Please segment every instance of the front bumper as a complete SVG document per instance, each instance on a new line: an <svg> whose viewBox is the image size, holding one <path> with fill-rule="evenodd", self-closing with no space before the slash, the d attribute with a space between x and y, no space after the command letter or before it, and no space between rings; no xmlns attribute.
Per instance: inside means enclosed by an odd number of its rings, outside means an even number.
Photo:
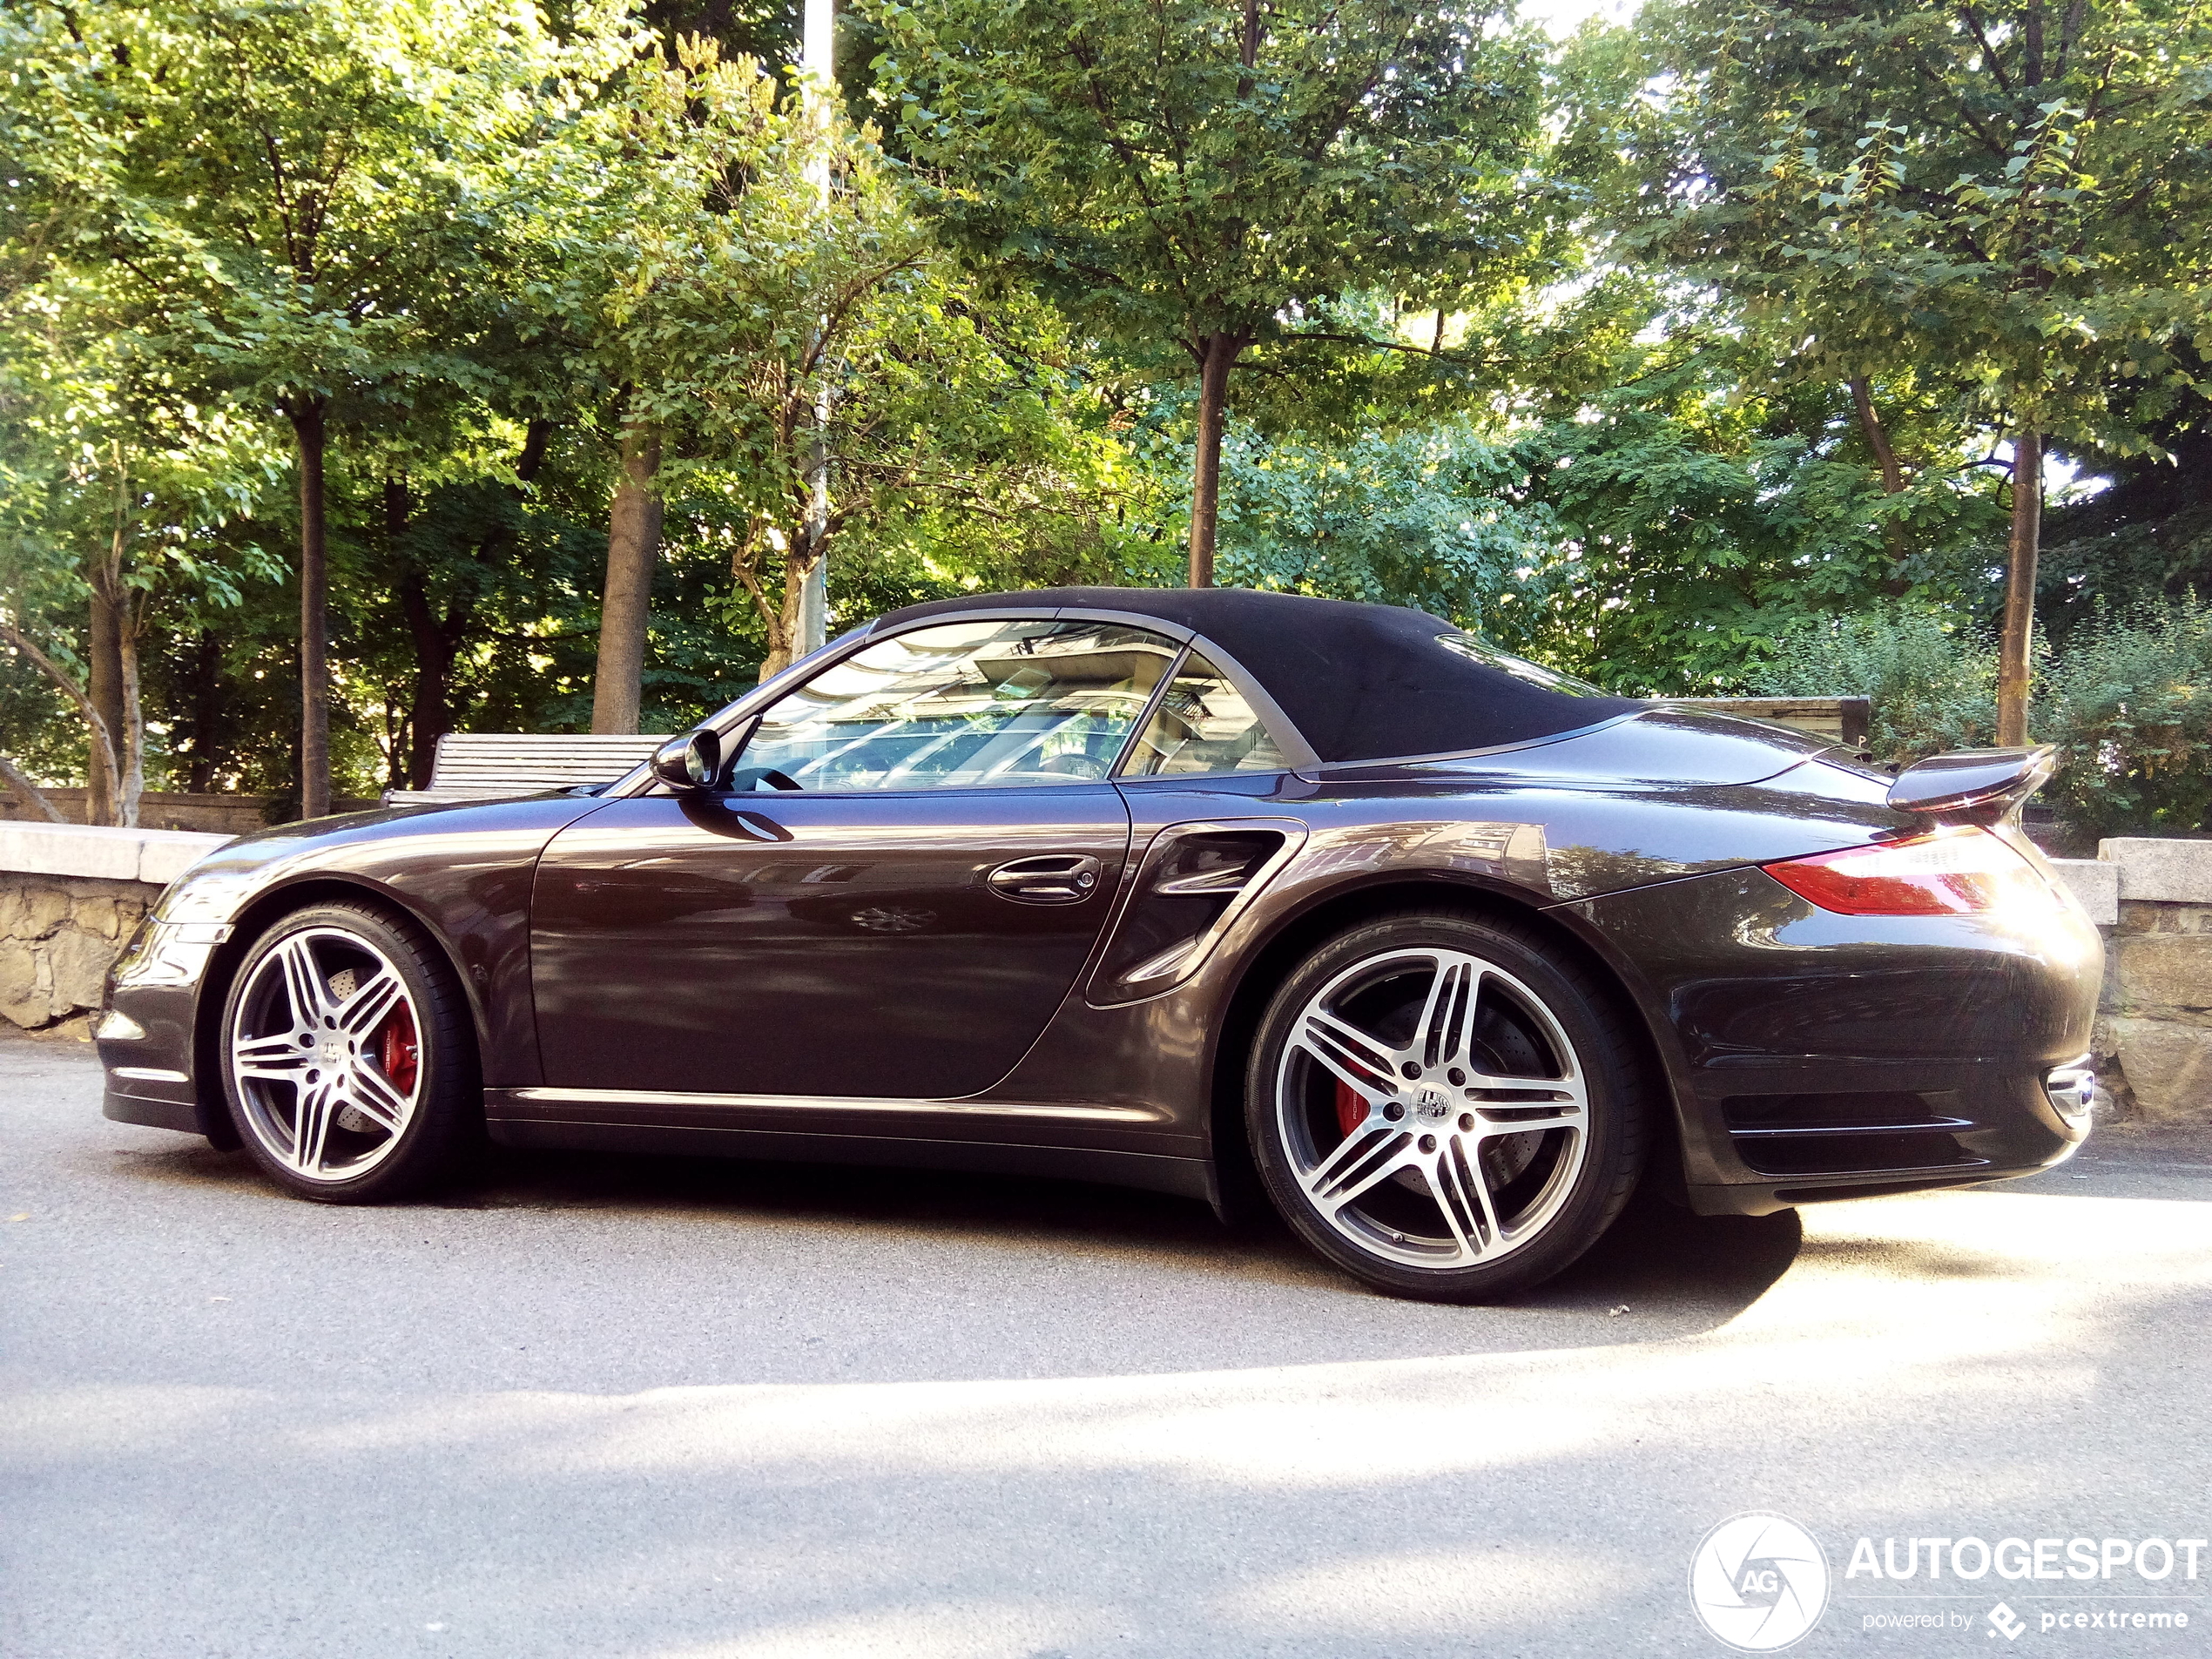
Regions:
<svg viewBox="0 0 2212 1659"><path fill-rule="evenodd" d="M1817 909L1754 867L1642 888L1567 906L1613 960L1642 1003L1674 1085L1687 1202L1700 1214L1762 1214L1809 1202L1990 1181L2035 1173L2070 1157L2090 1129L2078 1086L2102 974L2102 944L2094 927L2068 898L2028 914L1854 918Z"/></svg>
<svg viewBox="0 0 2212 1659"><path fill-rule="evenodd" d="M103 1113L116 1121L206 1135L220 1143L230 1143L230 1124L219 1100L203 1102L197 1085L196 1018L199 998L217 953L229 940L228 927L165 925L148 918L129 941L109 974L102 1018L95 1031L96 1046L107 1073Z"/></svg>

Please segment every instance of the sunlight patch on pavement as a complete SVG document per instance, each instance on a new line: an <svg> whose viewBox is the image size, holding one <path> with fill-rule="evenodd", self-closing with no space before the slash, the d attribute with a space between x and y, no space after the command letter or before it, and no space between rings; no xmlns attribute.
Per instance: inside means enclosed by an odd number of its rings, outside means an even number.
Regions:
<svg viewBox="0 0 2212 1659"><path fill-rule="evenodd" d="M126 1459L158 1449L169 1449L206 1430L253 1411L266 1409L278 1397L253 1389L165 1384L89 1384L10 1392L6 1413L0 1414L0 1455L12 1464L35 1460L95 1458Z"/></svg>
<svg viewBox="0 0 2212 1659"><path fill-rule="evenodd" d="M1534 1551L1494 1545L1471 1545L1459 1550L1415 1550L1340 1558L1277 1574L1214 1602L1216 1614L1309 1639L1335 1632L1365 1641L1379 1637L1418 1638L1447 1630L1459 1635L1557 1627L1559 1620L1588 1608L1593 1584L1617 1585L1624 1575L1622 1562L1566 1548Z"/></svg>
<svg viewBox="0 0 2212 1659"><path fill-rule="evenodd" d="M1966 1194L1864 1203L1807 1212L1804 1256L1759 1301L1721 1329L1685 1339L1553 1350L1041 1380L691 1386L608 1396L524 1390L387 1398L350 1390L307 1394L231 1389L84 1387L33 1395L6 1435L18 1456L123 1458L166 1445L185 1453L212 1426L256 1426L260 1454L276 1463L431 1453L460 1469L562 1482L626 1473L809 1481L1122 1470L1204 1487L1323 1490L1570 1464L1649 1437L1682 1437L1719 1415L1772 1423L1784 1409L1799 1433L1844 1440L1905 1414L1932 1424L1975 1414L2074 1410L2100 1388L2114 1324L2182 1317L2212 1285L2212 1206L2158 1200ZM1871 1497L1911 1478L1871 1464L1861 1476Z"/></svg>
<svg viewBox="0 0 2212 1659"><path fill-rule="evenodd" d="M642 1659L1028 1659L1058 1644L1080 1642L1090 1634L1056 1604L1049 1616L1042 1605L999 1601L867 1611L654 1651Z"/></svg>
<svg viewBox="0 0 2212 1659"><path fill-rule="evenodd" d="M2212 1207L2129 1199L1995 1197L1973 1194L1862 1204L1811 1219L1807 1256L1750 1311L1717 1332L1679 1340L1535 1352L1051 1380L688 1386L611 1397L514 1393L388 1404L334 1401L287 1436L299 1448L327 1456L435 1447L555 1478L587 1473L724 1470L772 1478L1055 1469L1151 1471L1189 1482L1311 1488L1501 1470L1581 1458L1729 1408L1763 1414L1785 1395L1807 1420L1834 1434L1919 1408L1932 1420L2017 1403L2023 1388L2055 1410L2089 1396L2110 1323L2196 1299L2212 1281Z"/></svg>

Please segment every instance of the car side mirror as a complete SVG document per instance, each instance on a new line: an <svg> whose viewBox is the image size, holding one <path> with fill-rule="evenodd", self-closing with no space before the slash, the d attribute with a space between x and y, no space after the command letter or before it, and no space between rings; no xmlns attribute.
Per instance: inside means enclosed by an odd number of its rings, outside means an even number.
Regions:
<svg viewBox="0 0 2212 1659"><path fill-rule="evenodd" d="M712 788L721 770L722 745L718 735L711 729L702 727L671 738L656 751L650 766L654 777L680 792L691 792Z"/></svg>

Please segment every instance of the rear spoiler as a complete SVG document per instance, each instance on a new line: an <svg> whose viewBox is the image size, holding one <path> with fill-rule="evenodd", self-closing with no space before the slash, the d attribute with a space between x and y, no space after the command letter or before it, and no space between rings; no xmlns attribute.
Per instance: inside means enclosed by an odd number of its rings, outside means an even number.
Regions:
<svg viewBox="0 0 2212 1659"><path fill-rule="evenodd" d="M1915 763L1898 775L1886 794L1887 804L1895 810L1917 813L1966 817L1991 822L2015 813L2053 772L2056 760L2056 745L2046 745L2026 748L1979 750L1939 755Z"/></svg>

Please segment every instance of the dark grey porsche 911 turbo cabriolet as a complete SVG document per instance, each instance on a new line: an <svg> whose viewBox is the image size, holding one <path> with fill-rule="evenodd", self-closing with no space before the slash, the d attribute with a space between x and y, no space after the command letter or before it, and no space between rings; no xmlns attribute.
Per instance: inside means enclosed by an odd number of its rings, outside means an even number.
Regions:
<svg viewBox="0 0 2212 1659"><path fill-rule="evenodd" d="M347 816L271 830L219 850L172 886L118 965L99 1036L110 1116L240 1143L275 1183L325 1202L385 1201L449 1177L473 1142L851 1161L1086 1177L1232 1203L1261 1190L1312 1249L1376 1287L1447 1301L1508 1295L1561 1269L1606 1231L1641 1178L1708 1215L2021 1175L2064 1159L2088 1131L2086 1050L2102 957L2096 933L2016 825L2049 762L2040 750L1944 756L1892 777L1808 735L1727 715L1605 697L1414 611L1243 591L1074 589L974 597L898 610L834 642L598 790Z"/></svg>

